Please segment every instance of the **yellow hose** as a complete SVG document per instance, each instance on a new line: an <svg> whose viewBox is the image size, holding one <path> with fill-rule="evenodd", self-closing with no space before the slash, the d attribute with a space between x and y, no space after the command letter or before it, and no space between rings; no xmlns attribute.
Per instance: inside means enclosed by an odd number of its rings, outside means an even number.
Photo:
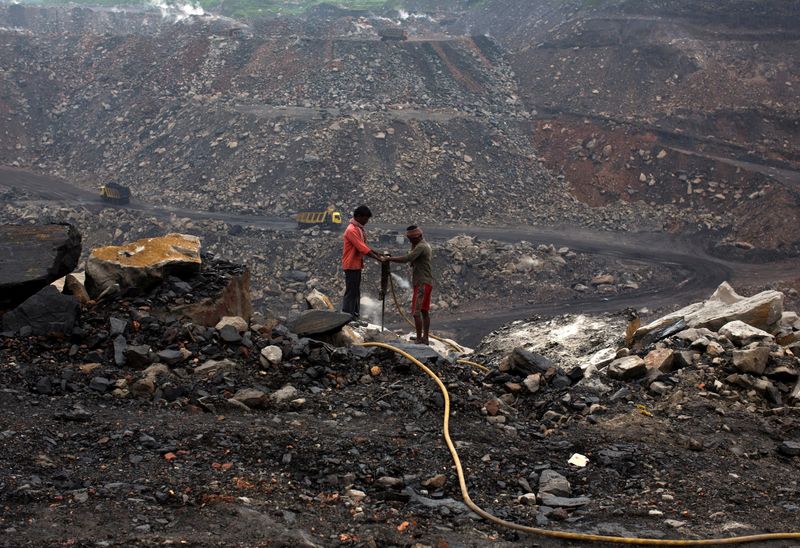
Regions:
<svg viewBox="0 0 800 548"><path fill-rule="evenodd" d="M412 328L416 328L415 324L407 317L399 303L394 283L392 278L390 275L389 281L396 310L401 316ZM464 353L464 348L454 342L438 337L434 335L430 335L430 337L443 343L449 346L456 352L460 353ZM489 368L481 364L465 359L457 359L457 363L468 365L472 367L487 373L491 371Z"/></svg>
<svg viewBox="0 0 800 548"><path fill-rule="evenodd" d="M483 365L469 360L463 359L457 359L456 362L467 365L480 370L487 373L491 371L489 368Z"/></svg>
<svg viewBox="0 0 800 548"><path fill-rule="evenodd" d="M475 504L469 496L462 464L455 447L450 437L449 428L450 402L449 393L440 378L430 369L405 351L385 343L376 342L360 343L361 347L378 347L390 350L401 355L412 362L436 382L444 398L444 410L443 435L455 465L464 502L474 513L491 522L507 528L530 534L553 538L583 541L605 542L623 544L630 544L664 546L689 546L739 544L764 541L783 540L800 540L800 533L772 533L716 539L694 540L669 540L648 538L620 537L569 532L543 529L514 523L497 517L487 512Z"/></svg>

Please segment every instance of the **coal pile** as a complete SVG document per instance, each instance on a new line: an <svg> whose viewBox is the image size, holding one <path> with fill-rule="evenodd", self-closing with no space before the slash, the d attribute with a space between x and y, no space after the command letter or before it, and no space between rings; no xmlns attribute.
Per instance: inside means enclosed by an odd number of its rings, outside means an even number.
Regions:
<svg viewBox="0 0 800 548"><path fill-rule="evenodd" d="M7 472L0 484L3 534L16 545L48 545L72 541L164 542L176 539L247 546L256 538L289 544L328 545L359 539L376 544L473 543L494 535L510 544L522 538L475 519L460 500L457 481L440 435L442 398L406 360L389 351L334 345L319 338L300 337L273 317L222 317L213 325L202 325L174 315L182 306L219 295L245 268L205 255L198 275L164 279L159 286L131 297L109 295L104 301L83 303L75 330L61 335L4 334L0 340L0 410L5 418L0 463ZM792 466L800 426L790 409L731 381L721 390L707 375L724 365L699 359L648 384L611 375L622 337L618 322L580 321L564 328L544 327L554 337L536 351L485 346L473 359L488 365L488 374L427 350L426 361L448 385L453 405L452 430L468 472L470 490L477 502L500 516L520 522L597 533L652 536L717 535L735 521L748 531L784 529L794 522L792 503L776 502L767 522L747 523L750 505L761 498L761 488L787 489L772 482ZM686 471L704 476L704 489L725 495L711 499L697 497L697 484L684 482ZM779 315L788 322L775 337L796 337L791 316ZM762 472L742 476L741 461L756 463ZM58 528L35 528L43 515ZM586 361L564 361L581 348ZM726 480L735 472L748 488ZM665 393L654 389L658 382L673 384ZM648 347L640 348L646 362L654 362ZM583 343L577 325L592 333ZM791 342L779 362L793 353ZM727 505L730 496L746 504ZM511 337L519 323L504 330ZM716 407L710 422L708 402Z"/></svg>
<svg viewBox="0 0 800 548"><path fill-rule="evenodd" d="M287 216L299 210L331 203L344 210L352 209L354 196L380 196L388 222L405 222L398 213L413 208L418 221L501 223L547 225L568 223L616 229L629 224L661 227L662 213L645 205L603 215L571 199L564 180L550 175L531 148L527 128L531 115L521 102L514 75L499 45L484 37L458 37L398 43L380 42L371 28L346 36L335 34L342 20L266 20L244 35L231 35L201 21L142 25L137 17L124 29L93 31L92 20L108 25L103 12L52 9L60 32L42 32L38 22L43 12L20 25L26 32L6 32L7 39L26 55L5 51L13 113L0 147L3 163L67 175L88 189L113 179L136 190L133 197L197 209ZM11 17L10 8L0 12L0 22ZM352 26L358 19L351 17L344 22Z"/></svg>

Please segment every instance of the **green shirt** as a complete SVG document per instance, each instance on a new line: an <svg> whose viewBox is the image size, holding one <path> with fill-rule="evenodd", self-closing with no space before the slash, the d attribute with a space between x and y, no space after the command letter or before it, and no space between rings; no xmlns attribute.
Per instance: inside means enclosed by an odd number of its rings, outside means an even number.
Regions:
<svg viewBox="0 0 800 548"><path fill-rule="evenodd" d="M423 240L416 245L407 255L398 258L398 262L410 263L412 270L412 285L428 284L433 285L432 264L432 248L427 242Z"/></svg>

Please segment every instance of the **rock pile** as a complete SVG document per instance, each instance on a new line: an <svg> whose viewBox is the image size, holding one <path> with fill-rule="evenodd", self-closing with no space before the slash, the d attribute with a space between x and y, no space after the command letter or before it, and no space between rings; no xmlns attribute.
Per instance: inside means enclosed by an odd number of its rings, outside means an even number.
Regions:
<svg viewBox="0 0 800 548"><path fill-rule="evenodd" d="M345 211L353 207L353 196L380 197L384 219L400 223L410 207L419 221L552 225L562 223L619 228L631 222L658 225L659 209L643 206L607 216L571 200L565 181L549 175L532 152L524 127L531 114L521 105L513 74L496 43L485 37L394 43L380 42L371 31L359 36L326 38L340 23L320 21L264 21L250 37L232 36L198 20L180 25L143 23L134 15L129 26L107 28L104 12L88 10L73 12L52 8L59 32L41 32L40 19L47 11L38 9L36 18L17 20L30 33L9 33L7 40L20 45L0 53L7 75L26 74L26 78L6 77L11 104L7 132L0 136L0 160L7 164L44 169L66 175L92 189L111 179L134 188L134 200L154 201L207 211L220 210L286 216L299 210L333 204ZM11 16L12 8L0 9L0 28ZM30 136L27 127L42 127L41 136ZM94 19L102 19L103 32L95 31ZM30 108L28 96L36 97L37 109ZM80 37L80 47L74 47L74 36Z"/></svg>
<svg viewBox="0 0 800 548"><path fill-rule="evenodd" d="M608 365L607 372L609 377L621 380L640 380L655 394L667 394L677 382L673 374L688 366L695 366L706 371L704 389L720 395L730 395L732 388L743 389L764 398L770 405L778 406L800 400L800 321L796 313L783 311L783 294L776 291L765 291L751 297L743 297L737 294L729 284L723 283L707 301L690 305L640 328L635 332L633 348L636 354L617 358Z"/></svg>
<svg viewBox="0 0 800 548"><path fill-rule="evenodd" d="M769 406L778 407L800 401L800 320L795 312L783 311L783 293L769 290L747 298L738 295L728 283L723 283L707 301L693 304L638 328L628 346L622 336L625 322L620 318L563 317L539 322L518 322L488 336L478 351L498 362L498 369L486 378L500 385L508 403L520 395L538 394L545 386L552 390L570 389L577 395L586 389L595 394L583 403L599 403L597 396L622 397L630 392L625 386L613 395L613 381L637 384L657 398L682 390L688 379L712 397L735 398L742 397L752 409L760 401ZM582 396L578 396L571 404L581 403ZM758 401L747 401L751 395Z"/></svg>
<svg viewBox="0 0 800 548"><path fill-rule="evenodd" d="M223 506L266 519L257 509L278 504L294 510L280 522L293 528L312 523L336 534L364 534L382 514L399 521L386 529L396 544L412 517L423 539L433 538L445 523L465 539L473 539L475 523L459 498L458 485L446 450L427 450L441 441L441 399L425 376L410 373L409 362L387 351L337 345L298 334L271 317L225 313L203 326L179 313L181 307L216 298L245 268L201 255L200 271L182 279L171 275L132 294L109 293L101 302L85 301L71 332L56 336L19 329L0 335L0 406L9 426L1 432L0 464L7 472L0 486L7 535L14 543L38 534L26 523L31 510L43 508L72 520L96 519L96 514L124 516L131 535L146 531L158 538L198 526L180 521L200 509L209 529L222 523L213 511ZM682 386L662 397L644 382L619 380L596 373L616 358L622 320L575 317L568 324L539 326L542 341L532 326L516 336L512 326L483 346L490 359L473 358L497 369L486 374L437 355L430 347L400 345L422 359L442 377L451 394L453 427L461 456L472 470L469 486L483 506L502 499L509 519L546 526L562 520L584 521L583 530L629 535L642 527L623 511L637 505L642 488L624 490L633 483L655 481L661 490L642 502L672 521L681 516L669 501L698 499L694 484L686 488L667 471L676 468L684 478L686 467L714 468L700 455L705 443L684 435L688 456L676 445L663 449L636 437L637 422L618 424L651 413L644 404L631 415L631 401L641 400L653 407L706 380L715 368L698 360L672 373ZM796 328L761 333L733 320L718 330L739 350L755 349L796 333ZM310 298L317 308L291 324L299 329L327 330L340 318L316 292ZM733 385L711 392L721 410L750 396ZM797 453L797 441L784 438L763 461L773 466ZM660 367L677 348L641 349L645 366ZM772 378L772 351L762 377L746 372L758 382ZM737 440L759 430L745 419ZM682 420L694 417L692 405L680 408ZM136 499L136 518L130 523L130 499ZM734 353L730 363L753 369ZM509 342L518 347L507 353L499 349ZM721 463L723 478L735 469ZM737 445L732 448L750 456L751 449ZM703 425L708 423L707 407L701 407ZM645 425L651 438L658 423ZM776 508L781 518L792 510Z"/></svg>

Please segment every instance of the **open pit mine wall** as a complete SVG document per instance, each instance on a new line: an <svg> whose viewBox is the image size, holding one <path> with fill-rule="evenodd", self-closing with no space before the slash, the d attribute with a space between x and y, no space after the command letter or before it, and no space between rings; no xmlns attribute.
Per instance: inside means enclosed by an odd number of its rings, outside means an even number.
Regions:
<svg viewBox="0 0 800 548"><path fill-rule="evenodd" d="M529 114L517 98L514 80L500 49L489 38L469 38L386 44L377 39L327 38L314 22L260 21L253 35L231 35L201 21L194 24L154 22L135 12L130 27L119 29L117 14L82 10L6 7L0 9L3 39L14 46L0 51L0 62L10 69L0 76L6 93L0 97L0 109L8 122L0 132L0 160L7 164L63 172L90 189L114 177L145 195L160 195L165 201L199 209L214 207L278 214L331 203L349 209L352 195L383 197L387 221L409 204L417 208L419 219L489 219L501 213L513 223L533 217L540 223L562 218L559 210L571 207L562 184L541 168L526 135Z"/></svg>
<svg viewBox="0 0 800 548"><path fill-rule="evenodd" d="M690 226L726 227L729 243L739 240L792 255L797 252L797 239L789 225L798 221L800 173L800 1L669 2L639 1L583 2L498 0L466 11L452 26L455 31L487 32L507 49L521 98L537 118L531 140L548 167L565 175L576 198L594 206L621 201L671 204L692 212Z"/></svg>
<svg viewBox="0 0 800 548"><path fill-rule="evenodd" d="M412 206L421 220L598 224L590 207L624 205L657 228L719 231L730 245L738 243L793 253L796 248L799 92L797 2L732 2L724 10L709 2L530 2L496 0L476 6L462 3L434 18L453 39L384 43L368 37L352 38L353 18L345 15L253 21L242 34L230 32L236 23L221 17L180 20L151 12L0 6L0 34L9 47L0 50L0 64L8 69L0 75L0 162L62 173L92 189L112 177L166 201L198 209L220 208L280 215L329 202L346 209L350 195L382 196L387 221ZM787 171L777 181L771 167ZM554 179L544 167L566 176Z"/></svg>

